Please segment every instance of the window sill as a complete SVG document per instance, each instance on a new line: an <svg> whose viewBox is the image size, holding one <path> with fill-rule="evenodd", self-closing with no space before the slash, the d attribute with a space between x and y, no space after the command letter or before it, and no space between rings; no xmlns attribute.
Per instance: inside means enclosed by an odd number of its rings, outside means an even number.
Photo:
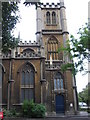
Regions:
<svg viewBox="0 0 90 120"><path fill-rule="evenodd" d="M65 93L65 89L54 89L54 93Z"/></svg>

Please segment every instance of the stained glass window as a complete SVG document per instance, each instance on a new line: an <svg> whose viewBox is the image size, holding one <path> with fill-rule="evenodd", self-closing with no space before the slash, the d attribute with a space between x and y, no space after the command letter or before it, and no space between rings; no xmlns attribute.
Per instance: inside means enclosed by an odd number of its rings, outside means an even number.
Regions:
<svg viewBox="0 0 90 120"><path fill-rule="evenodd" d="M48 50L47 59L51 60L50 59L50 54L53 60L58 60L58 40L53 36L48 40L47 49Z"/></svg>
<svg viewBox="0 0 90 120"><path fill-rule="evenodd" d="M27 64L23 66L21 74L21 101L22 103L25 99L29 100L34 99L34 70L32 66L28 64Z"/></svg>
<svg viewBox="0 0 90 120"><path fill-rule="evenodd" d="M64 85L63 87L63 80L61 74L58 72L55 77L54 80L54 90L58 90L63 89Z"/></svg>

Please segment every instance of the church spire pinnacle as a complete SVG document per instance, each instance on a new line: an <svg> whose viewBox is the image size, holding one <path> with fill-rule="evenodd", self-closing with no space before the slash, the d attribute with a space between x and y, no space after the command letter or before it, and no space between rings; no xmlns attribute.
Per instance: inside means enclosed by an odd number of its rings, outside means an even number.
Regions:
<svg viewBox="0 0 90 120"><path fill-rule="evenodd" d="M19 42L20 40L20 32L19 30L18 37Z"/></svg>
<svg viewBox="0 0 90 120"><path fill-rule="evenodd" d="M59 0L61 4L62 1L64 4L64 0Z"/></svg>
<svg viewBox="0 0 90 120"><path fill-rule="evenodd" d="M60 1L60 5L63 6L64 6L64 0L58 0Z"/></svg>

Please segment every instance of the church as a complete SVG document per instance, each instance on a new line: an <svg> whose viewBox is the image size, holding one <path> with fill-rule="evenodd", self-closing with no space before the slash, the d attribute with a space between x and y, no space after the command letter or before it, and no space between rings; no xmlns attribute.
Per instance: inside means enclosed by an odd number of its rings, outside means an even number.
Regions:
<svg viewBox="0 0 90 120"><path fill-rule="evenodd" d="M12 107L21 108L22 104L25 99L30 100L34 99L32 100L36 103L41 103L45 105L47 110L48 115L50 113L56 114L59 113L69 114L70 113L74 114L77 110L77 93L76 89L75 76L73 76L72 71L73 70L69 69L68 70L64 72L61 70L61 66L66 63L70 63L72 62L69 57L70 56L66 55L63 51L58 52L59 48L66 45L66 41L67 41L69 37L68 38L69 33L67 29L67 24L66 13L64 4L64 0L62 0L58 3L46 3L46 4L39 2L36 5L36 39L37 40L32 43L32 41L26 42L28 41L22 42L20 39L17 47L9 51L8 54L2 54L2 64L0 64L0 67L2 67L2 107L7 106L8 109Z"/></svg>

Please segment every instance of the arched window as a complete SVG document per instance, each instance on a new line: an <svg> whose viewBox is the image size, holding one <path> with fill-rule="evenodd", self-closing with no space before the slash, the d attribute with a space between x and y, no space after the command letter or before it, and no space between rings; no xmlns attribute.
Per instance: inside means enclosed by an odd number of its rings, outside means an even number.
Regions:
<svg viewBox="0 0 90 120"><path fill-rule="evenodd" d="M47 50L48 50L47 59L50 60L50 54L53 60L58 60L58 41L55 37L51 37L48 41L47 46L48 47Z"/></svg>
<svg viewBox="0 0 90 120"><path fill-rule="evenodd" d="M47 24L51 24L50 13L51 12L47 12L46 15L46 20Z"/></svg>
<svg viewBox="0 0 90 120"><path fill-rule="evenodd" d="M52 12L52 24L56 24L56 13L54 12Z"/></svg>
<svg viewBox="0 0 90 120"><path fill-rule="evenodd" d="M34 50L33 50L29 48L26 49L22 51L24 52L22 52L24 56L29 55L35 53Z"/></svg>
<svg viewBox="0 0 90 120"><path fill-rule="evenodd" d="M34 75L35 77L34 73L35 73L33 68L32 65L31 65L28 63L24 65L21 71L21 104L25 99L29 100L33 99L34 101Z"/></svg>
<svg viewBox="0 0 90 120"><path fill-rule="evenodd" d="M63 89L63 82L62 75L58 72L57 72L54 79L54 90L58 90Z"/></svg>

